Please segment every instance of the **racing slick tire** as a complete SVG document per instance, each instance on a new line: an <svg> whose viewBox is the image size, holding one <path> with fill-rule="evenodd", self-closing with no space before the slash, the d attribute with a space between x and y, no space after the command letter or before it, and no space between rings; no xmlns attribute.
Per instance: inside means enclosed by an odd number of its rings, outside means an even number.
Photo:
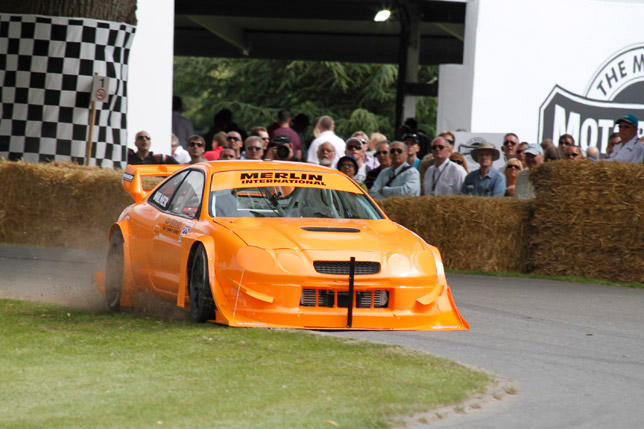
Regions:
<svg viewBox="0 0 644 429"><path fill-rule="evenodd" d="M123 289L124 245L123 247L124 240L120 229L116 229L110 240L106 259L105 278L105 295L108 308L112 311L120 311L120 305Z"/></svg>
<svg viewBox="0 0 644 429"><path fill-rule="evenodd" d="M192 320L197 323L201 323L215 318L215 306L210 287L209 278L207 253L202 245L199 245L193 254L189 268L189 280L188 285Z"/></svg>

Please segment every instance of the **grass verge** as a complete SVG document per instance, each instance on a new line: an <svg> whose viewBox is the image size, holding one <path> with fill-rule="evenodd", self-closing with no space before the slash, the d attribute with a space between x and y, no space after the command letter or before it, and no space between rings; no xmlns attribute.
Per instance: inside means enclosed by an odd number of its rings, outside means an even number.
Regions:
<svg viewBox="0 0 644 429"><path fill-rule="evenodd" d="M493 272L478 270L468 270L446 269L446 273L451 273L475 275L480 275L504 277L528 278L548 280L592 284L597 284L635 288L644 288L644 283L634 282L616 282L608 280L584 277L568 276L553 276L503 271Z"/></svg>
<svg viewBox="0 0 644 429"><path fill-rule="evenodd" d="M398 347L317 335L304 331L228 328L212 324L196 325L185 321L158 319L135 314L83 313L50 305L0 299L0 427L148 427L169 426L246 427L389 427L396 418L459 402L484 390L493 381L487 374L467 368L449 360Z"/></svg>

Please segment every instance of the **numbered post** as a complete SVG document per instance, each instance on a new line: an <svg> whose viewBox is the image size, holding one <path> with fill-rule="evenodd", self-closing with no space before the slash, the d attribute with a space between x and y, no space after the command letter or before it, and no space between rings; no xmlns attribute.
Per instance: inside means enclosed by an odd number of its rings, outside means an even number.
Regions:
<svg viewBox="0 0 644 429"><path fill-rule="evenodd" d="M88 139L86 149L86 154L85 165L88 166L90 162L91 155L93 144L93 133L96 115L96 102L103 102L107 100L109 93L109 87L110 79L109 77L99 76L96 72L93 81L91 94L90 111L89 128Z"/></svg>

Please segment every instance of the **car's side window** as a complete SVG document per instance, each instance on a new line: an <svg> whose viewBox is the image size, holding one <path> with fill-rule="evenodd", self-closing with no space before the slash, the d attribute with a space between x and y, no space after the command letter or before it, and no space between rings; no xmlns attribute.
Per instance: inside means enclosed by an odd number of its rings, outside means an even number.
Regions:
<svg viewBox="0 0 644 429"><path fill-rule="evenodd" d="M188 217L193 218L198 214L201 203L205 180L203 173L196 170L192 170L180 186L171 202L170 211L175 214Z"/></svg>
<svg viewBox="0 0 644 429"><path fill-rule="evenodd" d="M167 181L160 186L153 194L149 200L150 203L165 211L169 209L172 198L175 192L184 179L188 172L189 171L184 171L172 177Z"/></svg>

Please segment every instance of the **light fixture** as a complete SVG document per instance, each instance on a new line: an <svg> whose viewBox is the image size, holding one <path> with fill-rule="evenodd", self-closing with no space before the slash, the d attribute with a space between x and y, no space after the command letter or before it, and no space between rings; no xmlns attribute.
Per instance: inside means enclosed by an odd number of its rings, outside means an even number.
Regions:
<svg viewBox="0 0 644 429"><path fill-rule="evenodd" d="M389 19L391 15L391 11L387 9L383 9L379 11L378 11L374 18L375 23L376 22L383 22Z"/></svg>

